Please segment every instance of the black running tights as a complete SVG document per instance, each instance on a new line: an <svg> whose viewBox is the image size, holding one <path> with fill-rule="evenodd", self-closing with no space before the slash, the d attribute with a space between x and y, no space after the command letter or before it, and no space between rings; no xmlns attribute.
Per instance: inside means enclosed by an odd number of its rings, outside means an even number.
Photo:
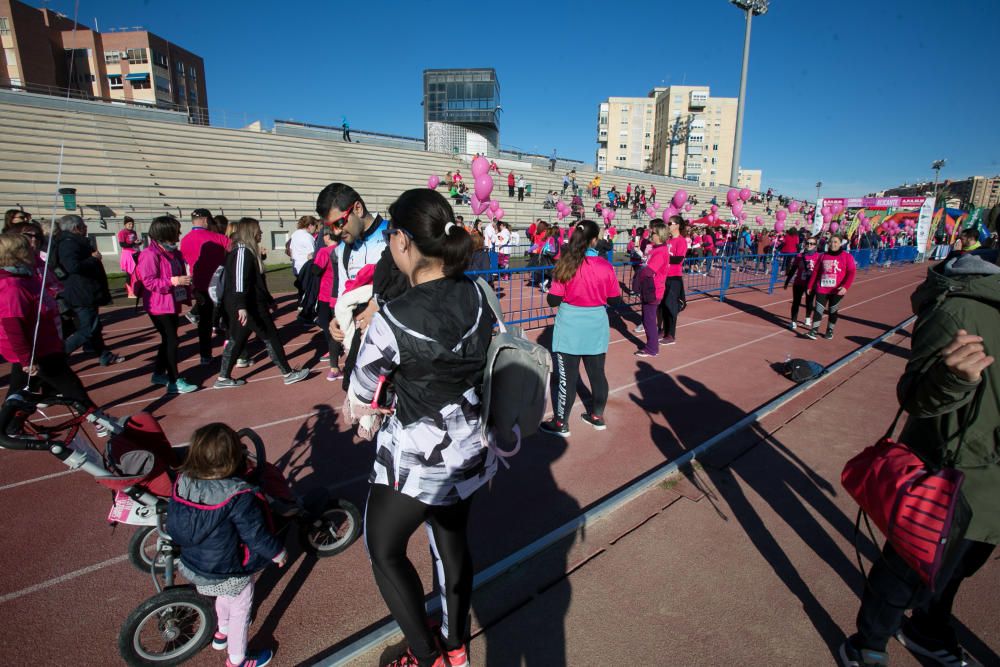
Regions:
<svg viewBox="0 0 1000 667"><path fill-rule="evenodd" d="M172 383L178 379L178 364L177 360L178 344L178 333L179 318L177 314L150 314L150 318L161 339L155 359L154 374L165 374Z"/></svg>
<svg viewBox="0 0 1000 667"><path fill-rule="evenodd" d="M838 317L839 304L844 297L835 293L823 294L817 293L815 296L815 307L812 327L818 329L825 310L828 316L828 326L831 330L837 321Z"/></svg>
<svg viewBox="0 0 1000 667"><path fill-rule="evenodd" d="M35 359L35 364L38 378L42 384L41 390L43 397L58 394L65 398L75 400L84 405L89 406L94 405L80 379L69 365L66 354L58 352ZM11 366L8 395L22 393L30 379L22 364L15 363Z"/></svg>
<svg viewBox="0 0 1000 667"><path fill-rule="evenodd" d="M469 621L473 576L473 566L467 538L468 520L472 497L452 505L438 506L428 505L384 485L372 484L365 513L365 542L372 565L375 580L391 614L401 628L413 654L424 664L430 665L440 653L427 621L424 590L419 575L407 555L407 544L412 534L424 523L427 529L442 605L442 632L447 650L458 648L466 643L470 632Z"/></svg>
<svg viewBox="0 0 1000 667"><path fill-rule="evenodd" d="M592 403L591 415L602 416L608 399L609 387L605 372L605 354L593 355L573 355L561 352L554 353L555 367L551 379L551 394L555 419L563 423L568 421L576 395L576 387L579 376L579 366L582 361L591 385Z"/></svg>
<svg viewBox="0 0 1000 667"><path fill-rule="evenodd" d="M791 308L791 322L797 322L798 315L803 296L805 297L805 308L806 316L811 319L813 311L815 293L808 291L807 286L794 283L792 284L793 294Z"/></svg>

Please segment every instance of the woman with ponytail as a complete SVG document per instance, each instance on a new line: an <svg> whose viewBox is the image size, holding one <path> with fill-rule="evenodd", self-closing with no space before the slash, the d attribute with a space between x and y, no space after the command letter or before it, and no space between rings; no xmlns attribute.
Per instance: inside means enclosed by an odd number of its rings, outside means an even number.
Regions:
<svg viewBox="0 0 1000 667"><path fill-rule="evenodd" d="M584 364L591 386L593 402L590 412L584 413L582 418L598 430L605 430L604 410L608 396L608 384L604 370L605 358L609 342L609 324L605 306L621 303L620 286L613 266L596 251L600 230L598 225L592 221L584 219L574 225L570 238L553 270L552 285L547 297L549 305L558 308L553 335L553 349L555 364L551 388L554 416L539 426L543 431L562 437L569 437L570 431L567 423L575 397L580 361Z"/></svg>
<svg viewBox="0 0 1000 667"><path fill-rule="evenodd" d="M489 481L496 471L496 457L481 441L479 389L482 383L495 318L478 285L464 276L474 247L470 234L455 222L452 207L442 195L425 187L404 192L389 209L390 224L382 233L395 264L411 287L374 314L365 334L351 378L345 410L353 421L369 419L375 407L384 418L376 437L377 447L365 517L365 542L379 590L408 642L408 650L389 667L445 667L466 665L473 569L467 538L469 512L474 492ZM438 635L428 622L423 585L406 552L410 536L425 523L446 613Z"/></svg>
<svg viewBox="0 0 1000 667"><path fill-rule="evenodd" d="M685 307L683 276L683 264L688 251L687 236L688 224L681 216L676 215L670 217L668 221L668 227L670 238L666 244L669 251L669 263L666 269L666 287L661 306L664 337L659 341L665 345L675 344L676 325L680 311Z"/></svg>

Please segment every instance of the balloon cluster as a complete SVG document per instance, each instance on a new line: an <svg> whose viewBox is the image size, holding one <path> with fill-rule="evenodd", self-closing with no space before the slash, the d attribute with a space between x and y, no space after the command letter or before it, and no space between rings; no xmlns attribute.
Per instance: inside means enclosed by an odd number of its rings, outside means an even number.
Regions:
<svg viewBox="0 0 1000 667"><path fill-rule="evenodd" d="M744 210L744 202L750 199L752 193L747 187L740 190L732 188L727 193L727 203L730 207L732 215L740 221L745 222L747 214Z"/></svg>
<svg viewBox="0 0 1000 667"><path fill-rule="evenodd" d="M490 199L494 186L493 181L489 173L490 163L482 156L476 156L472 162L472 171L474 179L474 191L470 199L470 204L472 211L475 215L485 214L487 218L501 220L505 214L498 201ZM437 183L431 184L438 177L432 176L428 183L428 187L436 187Z"/></svg>

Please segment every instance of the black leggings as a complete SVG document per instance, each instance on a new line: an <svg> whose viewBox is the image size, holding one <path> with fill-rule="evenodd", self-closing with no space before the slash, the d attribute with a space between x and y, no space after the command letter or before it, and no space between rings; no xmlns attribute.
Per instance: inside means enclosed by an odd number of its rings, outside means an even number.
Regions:
<svg viewBox="0 0 1000 667"><path fill-rule="evenodd" d="M75 400L84 405L90 407L94 405L80 379L69 365L65 353L59 352L35 359L35 365L37 372L36 378L42 382L42 395L59 394L68 399ZM21 393L27 385L29 378L23 367L17 363L13 363L11 367L8 395Z"/></svg>
<svg viewBox="0 0 1000 667"><path fill-rule="evenodd" d="M219 377L229 379L233 360L241 357L251 332L255 333L264 344L270 357L282 374L288 374L291 370L278 333L273 321L269 314L265 314L259 317L254 313L249 313L246 325L241 325L236 311L231 311L226 314L229 321L229 342L223 353Z"/></svg>
<svg viewBox="0 0 1000 667"><path fill-rule="evenodd" d="M323 301L317 301L316 322L322 330L325 338L330 359L330 367L339 367L339 358L343 353L343 345L332 337L329 330L329 326L334 316L331 304Z"/></svg>
<svg viewBox="0 0 1000 667"><path fill-rule="evenodd" d="M817 329L825 311L828 313L828 327L832 329L837 322L838 316L839 305L844 297L835 293L823 294L817 293L815 296L815 307L813 319L813 327Z"/></svg>
<svg viewBox="0 0 1000 667"><path fill-rule="evenodd" d="M178 379L177 361L178 339L177 333L179 322L178 314L162 314L158 315L150 314L151 321L161 338L157 351L154 368L154 374L165 374L172 383Z"/></svg>
<svg viewBox="0 0 1000 667"><path fill-rule="evenodd" d="M213 328L217 320L216 308L207 291L195 291L195 302L194 309L199 318L197 326L200 356L205 359L212 359L213 341Z"/></svg>
<svg viewBox="0 0 1000 667"><path fill-rule="evenodd" d="M797 322L798 314L803 295L805 298L805 310L807 317L811 317L814 306L815 293L808 291L807 285L800 285L794 282L792 286L793 291L793 295L791 307L791 318L792 322Z"/></svg>
<svg viewBox="0 0 1000 667"><path fill-rule="evenodd" d="M579 366L582 361L591 385L592 399L593 404L590 414L602 417L608 398L609 388L604 368L606 354L592 355L574 355L561 352L554 352L555 366L551 379L551 393L553 405L554 418L565 424L571 412L576 395L576 387L579 376Z"/></svg>
<svg viewBox="0 0 1000 667"><path fill-rule="evenodd" d="M666 279L666 289L662 303L662 311L663 331L665 336L675 337L678 318L681 307L681 300L683 296L684 288L682 278L675 276Z"/></svg>
<svg viewBox="0 0 1000 667"><path fill-rule="evenodd" d="M365 542L376 582L391 614L402 630L412 652L423 664L429 664L440 654L427 620L424 589L417 571L407 556L407 546L409 539L422 523L426 524L442 605L442 633L446 650L457 649L467 642L470 632L469 616L473 579L473 565L467 537L469 513L472 497L452 505L440 506L428 505L383 485L371 485L365 513Z"/></svg>

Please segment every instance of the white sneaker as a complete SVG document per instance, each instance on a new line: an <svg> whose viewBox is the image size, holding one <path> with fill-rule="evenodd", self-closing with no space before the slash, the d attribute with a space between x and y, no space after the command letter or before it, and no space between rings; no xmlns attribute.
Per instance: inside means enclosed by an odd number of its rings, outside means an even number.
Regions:
<svg viewBox="0 0 1000 667"><path fill-rule="evenodd" d="M794 330L793 331L797 329L797 323L794 321L792 321L789 326L790 330Z"/></svg>
<svg viewBox="0 0 1000 667"><path fill-rule="evenodd" d="M807 328L811 328L812 326L812 318L807 317L804 322L804 326Z"/></svg>
<svg viewBox="0 0 1000 667"><path fill-rule="evenodd" d="M634 333L638 333L640 334L645 333L644 326L645 325L639 324L633 330Z"/></svg>

